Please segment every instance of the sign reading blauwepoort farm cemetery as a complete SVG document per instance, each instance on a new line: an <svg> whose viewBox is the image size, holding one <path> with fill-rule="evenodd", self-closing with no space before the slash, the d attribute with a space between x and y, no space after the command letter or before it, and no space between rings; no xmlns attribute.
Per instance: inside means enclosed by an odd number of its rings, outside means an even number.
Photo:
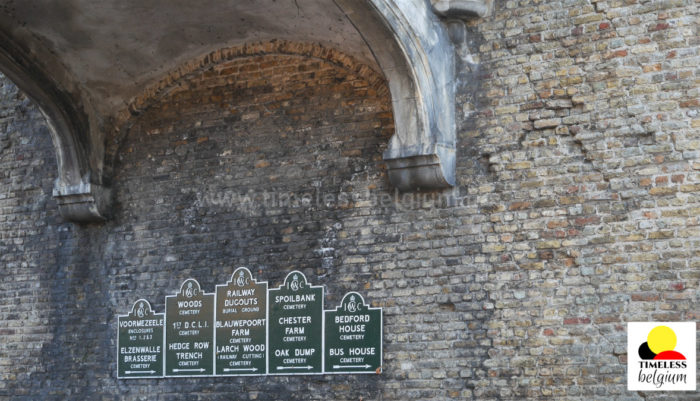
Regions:
<svg viewBox="0 0 700 401"><path fill-rule="evenodd" d="M226 285L216 285L216 356L216 375L240 375L263 374L267 372L266 344L267 314L267 294L268 288L266 282L257 283L247 268L241 267L234 272L231 279Z"/></svg>
<svg viewBox="0 0 700 401"><path fill-rule="evenodd" d="M183 283L179 292L174 296L166 296L166 313L165 358L166 376L213 376L214 326L214 294L205 294L196 280L188 279Z"/></svg>
<svg viewBox="0 0 700 401"><path fill-rule="evenodd" d="M148 301L140 299L134 305L131 312L125 316L118 316L118 378L128 378L163 377L163 337L164 315L153 312Z"/></svg>
<svg viewBox="0 0 700 401"><path fill-rule="evenodd" d="M205 293L196 279L185 280L176 294L165 297L165 314L154 313L148 301L139 298L128 315L118 316L117 363L117 378L126 378L287 375L382 373L382 309L370 307L359 293L351 292L345 295L340 305L333 310L324 310L324 287L310 284L303 273L296 271L289 273L280 287L269 289L267 282L256 280L247 268L242 267L235 270L227 283L216 285L215 293Z"/></svg>

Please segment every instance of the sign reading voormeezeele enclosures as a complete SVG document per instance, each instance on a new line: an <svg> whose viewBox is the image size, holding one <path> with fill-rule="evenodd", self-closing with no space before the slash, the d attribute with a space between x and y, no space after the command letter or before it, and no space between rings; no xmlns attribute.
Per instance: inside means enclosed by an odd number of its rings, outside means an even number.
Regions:
<svg viewBox="0 0 700 401"><path fill-rule="evenodd" d="M258 282L252 278L251 272L247 268L241 267L234 272L231 279L226 285L216 285L216 357L215 375L244 375L263 374L267 373L266 343L267 315L267 295L268 287L266 282Z"/></svg>
<svg viewBox="0 0 700 401"><path fill-rule="evenodd" d="M305 275L298 271L294 271L288 274L283 285L276 289L269 290L269 372L275 374L298 374L323 373L323 302L324 292L322 286L312 286L306 280Z"/></svg>
<svg viewBox="0 0 700 401"><path fill-rule="evenodd" d="M138 299L127 316L118 316L118 378L132 378L276 375L343 374L382 373L382 309L367 306L359 293L351 292L345 295L340 305L334 310L324 311L324 291L322 286L312 286L302 272L296 271L289 273L280 287L268 290L267 282L256 281L247 268L235 269L228 283L216 286L216 293L204 293L196 280L188 279L182 284L178 293L165 298L165 314L154 313L147 300Z"/></svg>
<svg viewBox="0 0 700 401"><path fill-rule="evenodd" d="M345 295L339 307L334 311L329 310L325 312L325 373L381 373L382 337L382 312L380 308L372 308L365 304L361 294L352 292Z"/></svg>
<svg viewBox="0 0 700 401"><path fill-rule="evenodd" d="M207 294L202 291L198 282L193 279L188 279L183 283L179 292L173 296L166 296L165 311L166 318L165 355L166 376L213 376L214 332L214 294Z"/></svg>
<svg viewBox="0 0 700 401"><path fill-rule="evenodd" d="M138 378L163 377L163 335L164 315L153 312L149 302L140 298L134 305L131 312L127 315L118 317L118 378Z"/></svg>

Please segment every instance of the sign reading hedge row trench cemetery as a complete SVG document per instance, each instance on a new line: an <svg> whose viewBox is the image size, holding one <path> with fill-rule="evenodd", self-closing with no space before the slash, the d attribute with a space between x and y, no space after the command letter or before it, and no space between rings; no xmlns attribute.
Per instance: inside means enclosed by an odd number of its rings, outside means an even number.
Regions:
<svg viewBox="0 0 700 401"><path fill-rule="evenodd" d="M141 299L136 302L128 315L118 317L118 378L198 377L221 376L382 373L382 309L368 306L359 293L351 292L345 295L340 305L334 310L324 310L324 287L310 285L303 273L296 271L289 273L280 287L269 289L267 282L258 282L246 267L236 269L227 283L216 286L215 293L205 293L195 279L185 280L177 294L166 296L165 314L154 313L148 301Z"/></svg>

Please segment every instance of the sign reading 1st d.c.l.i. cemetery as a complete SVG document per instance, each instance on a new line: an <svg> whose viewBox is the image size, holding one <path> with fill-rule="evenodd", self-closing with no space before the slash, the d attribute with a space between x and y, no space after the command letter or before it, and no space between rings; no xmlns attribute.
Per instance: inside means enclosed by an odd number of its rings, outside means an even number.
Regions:
<svg viewBox="0 0 700 401"><path fill-rule="evenodd" d="M118 317L118 378L136 378L324 374L382 373L382 309L368 306L359 293L351 292L345 295L340 305L334 310L324 310L324 287L310 284L303 273L296 271L289 273L280 287L269 289L267 282L257 281L246 267L236 269L226 284L217 285L214 293L205 293L195 279L184 280L177 294L166 296L165 314L154 313L148 301L141 299L136 302L128 315Z"/></svg>

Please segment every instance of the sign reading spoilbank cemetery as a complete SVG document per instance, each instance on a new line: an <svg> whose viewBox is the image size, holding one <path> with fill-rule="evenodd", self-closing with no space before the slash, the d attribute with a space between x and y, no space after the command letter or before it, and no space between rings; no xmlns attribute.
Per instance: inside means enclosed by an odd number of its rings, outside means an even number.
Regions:
<svg viewBox="0 0 700 401"><path fill-rule="evenodd" d="M269 291L270 303L269 315L270 321L269 339L270 351L269 364L271 372L294 374L323 373L322 359L323 327L323 286L309 286L304 275L298 272L292 272L286 278L284 283L281 287Z"/></svg>
<svg viewBox="0 0 700 401"><path fill-rule="evenodd" d="M118 379L172 377L335 374L382 373L382 309L369 307L358 292L347 293L336 310L324 310L324 287L310 285L303 273L296 271L289 273L280 287L269 289L267 282L257 281L246 267L236 269L227 283L216 286L215 293L205 293L195 279L185 280L175 295L166 296L165 314L154 313L148 301L141 299L136 302L128 315L118 317Z"/></svg>

